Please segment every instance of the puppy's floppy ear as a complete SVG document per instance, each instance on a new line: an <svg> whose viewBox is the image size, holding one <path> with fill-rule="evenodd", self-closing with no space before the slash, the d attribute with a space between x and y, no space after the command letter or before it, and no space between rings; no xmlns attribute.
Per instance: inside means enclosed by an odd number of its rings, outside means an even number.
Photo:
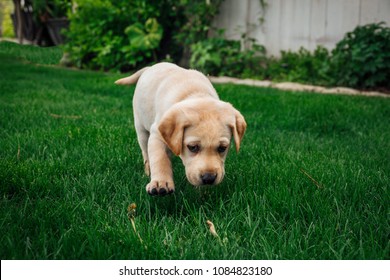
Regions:
<svg viewBox="0 0 390 280"><path fill-rule="evenodd" d="M162 137L169 148L175 155L180 155L182 148L182 144L183 140L184 130L189 124L188 120L185 115L180 108L172 108L164 114L158 126L158 129Z"/></svg>
<svg viewBox="0 0 390 280"><path fill-rule="evenodd" d="M240 144L245 132L247 125L245 120L241 113L237 110L233 108L235 119L235 121L229 125L232 131L233 136L235 143L236 151L238 152L240 148Z"/></svg>

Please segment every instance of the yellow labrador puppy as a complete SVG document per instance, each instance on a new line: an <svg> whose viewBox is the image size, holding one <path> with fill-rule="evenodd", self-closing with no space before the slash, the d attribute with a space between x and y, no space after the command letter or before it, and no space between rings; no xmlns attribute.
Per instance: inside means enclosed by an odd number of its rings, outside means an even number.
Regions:
<svg viewBox="0 0 390 280"><path fill-rule="evenodd" d="M117 80L115 84L126 85L137 83L133 99L134 120L138 141L142 151L146 174L151 176L151 181L145 188L150 195L165 195L174 192L174 184L169 151L181 158L185 167L186 177L193 186L208 185L215 185L221 182L225 174L224 165L232 136L235 142L237 152L246 128L246 123L243 116L230 104L219 100L217 93L208 79L198 71L184 69L174 64L168 63L159 63L151 67L144 68L129 77Z"/></svg>

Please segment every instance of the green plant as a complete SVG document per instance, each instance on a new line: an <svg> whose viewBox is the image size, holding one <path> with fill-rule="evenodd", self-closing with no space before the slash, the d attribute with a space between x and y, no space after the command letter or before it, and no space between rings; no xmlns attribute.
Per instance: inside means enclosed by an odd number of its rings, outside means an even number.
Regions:
<svg viewBox="0 0 390 280"><path fill-rule="evenodd" d="M33 6L33 10L36 18L40 20L40 17L61 18L66 17L71 10L72 8L72 0L33 0L35 1L31 1Z"/></svg>
<svg viewBox="0 0 390 280"><path fill-rule="evenodd" d="M390 28L383 23L370 24L363 26L358 26L352 32L348 32L342 40L338 43L333 51L329 66L329 73L332 78L332 82L339 85L368 89L369 88L390 88Z"/></svg>
<svg viewBox="0 0 390 280"><path fill-rule="evenodd" d="M69 31L67 33L68 42L65 46L65 51L69 53L71 58L78 67L107 70L125 70L130 67L134 67L139 64L145 64L153 60L155 51L158 47L162 36L161 26L156 19L159 13L156 6L151 5L145 0L128 1L122 0L118 1L98 0L100 1L85 0L77 2L78 6L76 12L69 15L71 23Z"/></svg>
<svg viewBox="0 0 390 280"><path fill-rule="evenodd" d="M223 38L223 32L220 32L218 36L203 40L191 45L191 51L192 53L190 61L191 67L195 68L205 73L212 75L222 75L240 77L261 77L264 71L263 64L265 60L265 48L262 46L255 43L253 39L248 39L252 45L252 47L246 50L241 50L241 42L236 40L230 40Z"/></svg>
<svg viewBox="0 0 390 280"><path fill-rule="evenodd" d="M211 28L212 21L214 17L218 12L221 4L224 0L215 0L211 1L199 0L173 0L171 4L176 4L176 12L182 15L185 19L179 31L175 36L176 41L184 46L190 46L195 43L206 39Z"/></svg>
<svg viewBox="0 0 390 280"><path fill-rule="evenodd" d="M276 81L289 81L324 85L328 83L328 79L326 71L327 69L327 64L330 56L328 50L320 46L315 49L313 53L301 47L298 52L286 51L281 51L281 57L277 59L272 58L268 61L267 70L266 70L268 78Z"/></svg>
<svg viewBox="0 0 390 280"><path fill-rule="evenodd" d="M165 0L159 1L137 0L130 1L120 0L116 1L110 0L79 0L77 4L76 12L69 14L70 22L70 29L67 34L68 42L65 47L65 51L69 53L71 58L78 67L107 70L126 71L144 66L152 62L171 59L176 62L180 61L186 48L189 44L206 37L213 17L216 13L222 0L212 1L196 0L192 1L184 0Z"/></svg>
<svg viewBox="0 0 390 280"><path fill-rule="evenodd" d="M161 27L155 18L150 18L146 20L144 25L138 22L130 26L125 29L125 34L129 37L130 44L123 46L120 51L124 52L126 60L132 65L136 65L141 59L136 59L143 56L149 59L152 53L154 61L157 61L157 58L155 50L159 45L160 41L162 37L162 29Z"/></svg>

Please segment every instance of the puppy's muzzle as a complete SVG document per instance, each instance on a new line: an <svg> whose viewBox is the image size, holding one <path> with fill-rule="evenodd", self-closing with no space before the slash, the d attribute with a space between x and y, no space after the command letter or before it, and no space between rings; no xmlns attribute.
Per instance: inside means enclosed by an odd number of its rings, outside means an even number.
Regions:
<svg viewBox="0 0 390 280"><path fill-rule="evenodd" d="M203 185L211 185L215 183L217 176L217 174L215 173L207 173L209 172L205 173L200 176L202 181Z"/></svg>

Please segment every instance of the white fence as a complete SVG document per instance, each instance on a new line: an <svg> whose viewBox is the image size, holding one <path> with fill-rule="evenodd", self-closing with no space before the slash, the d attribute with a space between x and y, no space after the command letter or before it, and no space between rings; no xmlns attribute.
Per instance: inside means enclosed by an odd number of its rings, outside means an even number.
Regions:
<svg viewBox="0 0 390 280"><path fill-rule="evenodd" d="M219 15L214 19L214 26L225 30L225 37L232 39L239 39L243 33L247 33L249 37L254 38L267 49L267 54L278 56L281 50L290 50L295 51L302 47L313 51L319 44L329 49L333 49L336 43L344 37L345 33L351 31L358 25L383 21L390 26L390 0L266 0L266 6L263 10L259 0L225 0L221 6ZM263 23L259 22L260 17L264 19Z"/></svg>

